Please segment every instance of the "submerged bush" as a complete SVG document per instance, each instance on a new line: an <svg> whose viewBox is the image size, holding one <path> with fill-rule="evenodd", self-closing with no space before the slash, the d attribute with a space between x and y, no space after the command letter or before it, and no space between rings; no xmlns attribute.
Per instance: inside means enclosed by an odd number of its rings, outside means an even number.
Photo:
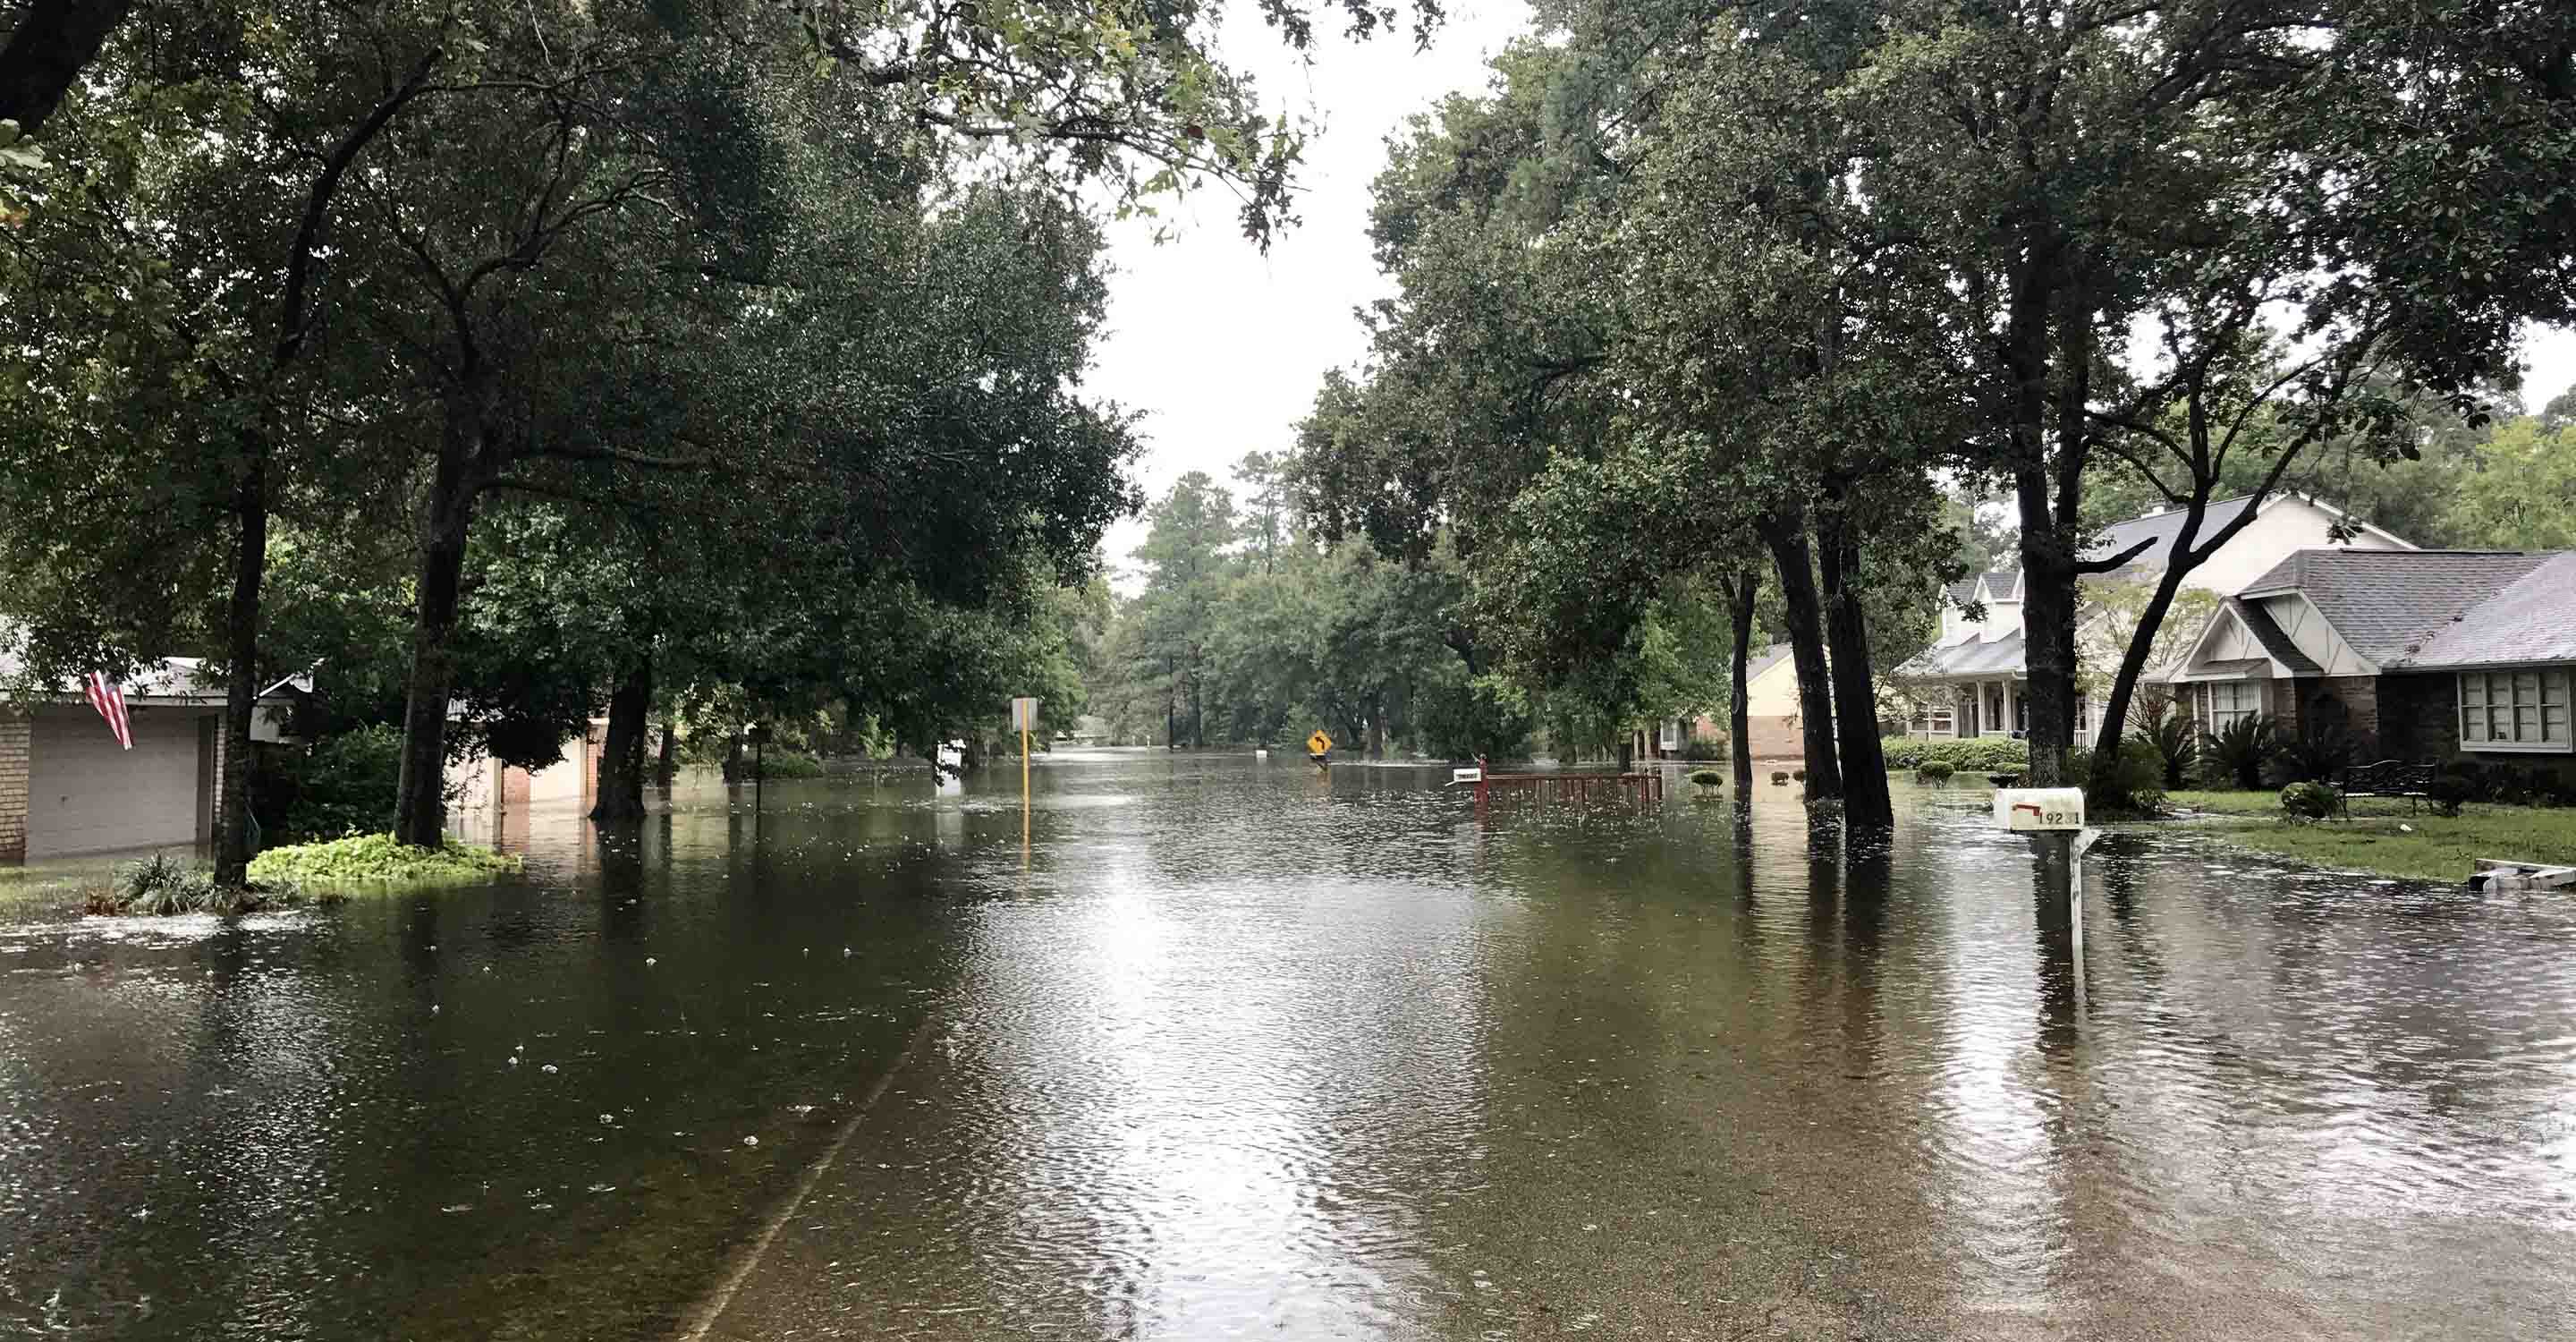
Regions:
<svg viewBox="0 0 2576 1342"><path fill-rule="evenodd" d="M1955 771L1952 765L1947 762L1935 759L1926 761L1918 765L1915 770L1918 780L1924 783L1939 785L1946 784L1952 777Z"/></svg>
<svg viewBox="0 0 2576 1342"><path fill-rule="evenodd" d="M1694 735L1682 745L1680 756L1683 760L1694 762L1726 760L1730 757L1726 737L1710 735Z"/></svg>
<svg viewBox="0 0 2576 1342"><path fill-rule="evenodd" d="M1715 788L1723 785L1726 776L1714 770L1703 769L1690 772L1687 776L1690 782L1704 788Z"/></svg>
<svg viewBox="0 0 2576 1342"><path fill-rule="evenodd" d="M2321 820L2333 814L2336 804L2336 793L2324 783L2311 780L2293 781L2282 789L2280 799L2284 812L2294 820Z"/></svg>
<svg viewBox="0 0 2576 1342"><path fill-rule="evenodd" d="M226 916L311 902L334 902L330 896L313 899L291 882L255 878L245 886L229 888L218 885L205 865L156 852L152 857L117 868L109 886L91 891L84 905L87 913L104 916L168 916L209 913Z"/></svg>
<svg viewBox="0 0 2576 1342"><path fill-rule="evenodd" d="M1770 774L1770 781L1775 785L1786 785L1790 780L1790 775L1785 771L1775 771Z"/></svg>
<svg viewBox="0 0 2576 1342"><path fill-rule="evenodd" d="M253 860L248 871L254 881L292 881L313 884L339 884L373 882L474 881L522 869L521 858L447 839L439 848L416 848L401 844L388 834L368 834L331 841L270 849Z"/></svg>
<svg viewBox="0 0 2576 1342"><path fill-rule="evenodd" d="M2164 799L2165 760L2152 744L2134 734L2120 743L2111 775L2103 786L2096 787L2092 777L2093 751L2081 749L2069 751L2067 767L2069 776L2085 787L2088 811L2105 814L2151 815L2158 810Z"/></svg>

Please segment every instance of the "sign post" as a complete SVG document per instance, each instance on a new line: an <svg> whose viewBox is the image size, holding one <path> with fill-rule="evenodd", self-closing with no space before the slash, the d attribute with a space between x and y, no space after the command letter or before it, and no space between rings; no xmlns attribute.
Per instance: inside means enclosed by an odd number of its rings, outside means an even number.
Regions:
<svg viewBox="0 0 2576 1342"><path fill-rule="evenodd" d="M1022 750L1023 812L1023 836L1024 856L1029 845L1030 829L1030 735L1034 727L1040 701L1033 697L1015 697L1011 702L1011 725L1019 731Z"/></svg>

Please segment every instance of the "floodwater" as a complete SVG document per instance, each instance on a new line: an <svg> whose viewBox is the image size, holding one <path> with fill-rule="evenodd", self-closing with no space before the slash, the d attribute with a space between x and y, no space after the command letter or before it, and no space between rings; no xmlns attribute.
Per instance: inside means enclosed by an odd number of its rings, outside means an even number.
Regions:
<svg viewBox="0 0 2576 1342"><path fill-rule="evenodd" d="M0 928L0 1336L159 1338L924 1338L2549 1337L2576 1334L2576 898L2481 895L2306 873L2166 840L2112 839L2085 863L2079 926L1981 812L1918 793L1884 856L1813 850L1791 789L1759 786L1749 827L1679 784L1660 807L1498 807L1482 821L1442 771L1094 751L1042 760L1026 849L1014 770L934 803L924 774L769 786L764 808L706 787L622 836L555 814L528 823L525 879L249 920L23 922Z"/></svg>

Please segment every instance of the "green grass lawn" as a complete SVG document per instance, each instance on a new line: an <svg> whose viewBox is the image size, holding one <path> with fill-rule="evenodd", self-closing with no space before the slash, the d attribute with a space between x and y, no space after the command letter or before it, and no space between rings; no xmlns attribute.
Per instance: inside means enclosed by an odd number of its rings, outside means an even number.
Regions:
<svg viewBox="0 0 2576 1342"><path fill-rule="evenodd" d="M2478 857L2576 864L2576 810L2471 804L2457 817L2443 817L2423 808L2410 815L2405 799L2353 798L2350 818L2294 825L2281 819L2277 792L2185 792L2169 794L2169 806L2201 813L2202 818L2159 828L2185 827L2225 843L2336 870L2364 870L2394 876L2456 883L2465 881Z"/></svg>

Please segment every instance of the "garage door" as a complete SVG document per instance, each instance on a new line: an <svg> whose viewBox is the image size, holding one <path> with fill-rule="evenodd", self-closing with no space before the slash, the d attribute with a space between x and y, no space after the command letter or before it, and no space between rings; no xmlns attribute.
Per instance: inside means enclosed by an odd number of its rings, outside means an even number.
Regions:
<svg viewBox="0 0 2576 1342"><path fill-rule="evenodd" d="M196 843L198 826L200 712L141 708L131 711L132 751L121 750L104 721L86 706L38 710L31 725L27 853L30 858Z"/></svg>

